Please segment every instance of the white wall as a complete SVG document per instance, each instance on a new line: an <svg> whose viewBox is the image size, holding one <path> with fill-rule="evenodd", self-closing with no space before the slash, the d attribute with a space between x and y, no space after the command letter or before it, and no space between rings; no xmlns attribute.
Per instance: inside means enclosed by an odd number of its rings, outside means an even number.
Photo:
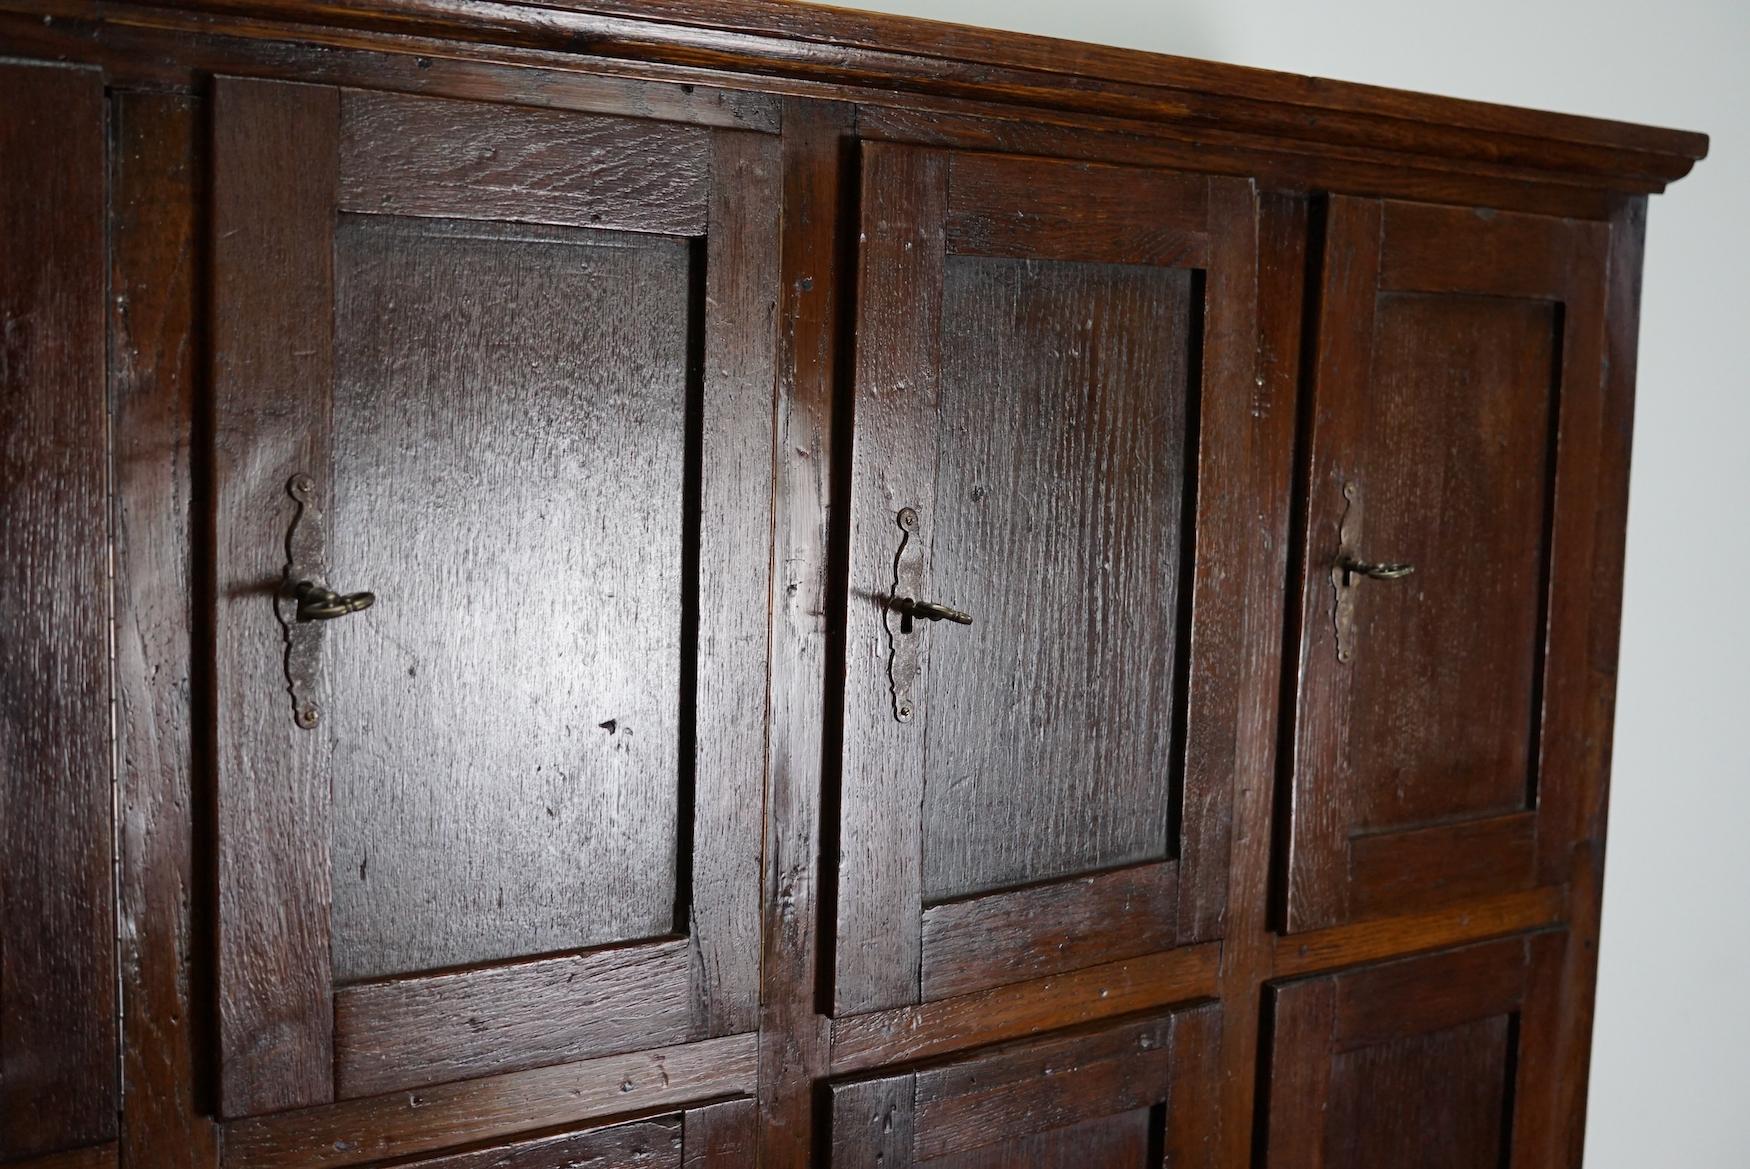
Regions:
<svg viewBox="0 0 1750 1169"><path fill-rule="evenodd" d="M1652 204L1649 226L1610 841L1587 1151L1588 1169L1747 1169L1750 1157L1743 1117L1750 1103L1750 631L1750 182L1750 0L1484 0L1437 6L1394 0L844 0L853 6L1501 102L1699 130L1713 135L1711 157Z"/></svg>

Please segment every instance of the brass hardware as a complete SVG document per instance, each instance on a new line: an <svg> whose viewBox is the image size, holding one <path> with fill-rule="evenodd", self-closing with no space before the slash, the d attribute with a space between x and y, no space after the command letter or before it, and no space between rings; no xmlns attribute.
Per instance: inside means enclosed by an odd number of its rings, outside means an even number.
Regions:
<svg viewBox="0 0 1750 1169"><path fill-rule="evenodd" d="M375 595L368 591L340 594L309 580L298 582L293 591L297 600L296 619L301 622L336 619L368 608L375 602Z"/></svg>
<svg viewBox="0 0 1750 1169"><path fill-rule="evenodd" d="M319 675L324 622L368 608L376 598L370 592L339 594L320 583L325 576L324 519L315 478L302 472L290 478L286 490L297 505L286 538L287 563L275 599L275 611L283 629L285 678L293 707L294 724L303 729L314 729L321 720L321 707L313 696Z"/></svg>
<svg viewBox="0 0 1750 1169"><path fill-rule="evenodd" d="M1362 542L1363 500L1358 483L1350 482L1343 485L1344 509L1338 521L1337 541L1339 550L1329 570L1329 576L1334 592L1332 615L1338 662L1347 664L1353 659L1356 631L1356 593L1360 577L1383 581L1401 580L1416 571L1411 563L1366 561L1348 550Z"/></svg>
<svg viewBox="0 0 1750 1169"><path fill-rule="evenodd" d="M912 540L921 530L921 516L915 508L907 507L899 510L896 519L903 535L895 555L892 588L883 606L883 622L889 641L889 677L896 720L903 723L912 721L918 709L912 691L922 671L924 648L919 621L946 621L963 625L972 625L972 615L942 604L913 599L922 591L924 571L921 542Z"/></svg>
<svg viewBox="0 0 1750 1169"><path fill-rule="evenodd" d="M1338 566L1349 578L1345 583L1352 584L1354 576L1359 575L1374 579L1385 581L1397 580L1411 575L1415 570L1414 565L1407 563L1371 563L1346 555L1339 558Z"/></svg>
<svg viewBox="0 0 1750 1169"><path fill-rule="evenodd" d="M962 625L971 625L974 621L970 614L938 603L917 601L907 597L895 597L891 604L907 616L933 621L947 621Z"/></svg>

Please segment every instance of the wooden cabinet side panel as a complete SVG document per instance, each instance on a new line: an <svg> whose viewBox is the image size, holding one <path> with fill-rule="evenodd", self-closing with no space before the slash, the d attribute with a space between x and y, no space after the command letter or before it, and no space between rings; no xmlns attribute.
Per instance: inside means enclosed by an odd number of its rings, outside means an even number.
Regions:
<svg viewBox="0 0 1750 1169"><path fill-rule="evenodd" d="M46 1153L113 1138L116 1133L115 923L113 894L107 496L105 104L101 76L93 69L0 64L0 225L0 382L6 400L6 438L1 446L0 591L8 611L0 642L0 1159Z"/></svg>

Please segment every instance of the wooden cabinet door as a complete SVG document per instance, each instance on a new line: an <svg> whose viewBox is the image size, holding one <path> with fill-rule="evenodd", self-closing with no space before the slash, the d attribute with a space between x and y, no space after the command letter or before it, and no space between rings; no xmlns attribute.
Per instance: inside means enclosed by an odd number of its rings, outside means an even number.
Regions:
<svg viewBox="0 0 1750 1169"><path fill-rule="evenodd" d="M1213 1169L1220 1030L1219 1006L1211 1004L1170 1015L1130 1022L1091 1034L1032 1042L917 1071L834 1085L831 1090L831 1169L1008 1169L1013 1166L1046 1169L1098 1166L1102 1169L1154 1169L1164 1163L1179 1169Z"/></svg>
<svg viewBox="0 0 1750 1169"><path fill-rule="evenodd" d="M958 994L1215 937L1225 900L1229 786L1237 702L1234 661L1248 642L1238 609L1221 598L1223 566L1241 562L1253 532L1220 489L1246 439L1245 412L1254 395L1256 198L1246 181L878 144L863 147L845 627L842 779L837 852L834 1011L850 1014Z"/></svg>
<svg viewBox="0 0 1750 1169"><path fill-rule="evenodd" d="M1475 1169L1536 1169L1553 1164L1553 1105L1556 1094L1560 975L1566 935L1551 931L1279 985L1271 990L1272 1032L1269 1051L1267 1169Z"/></svg>
<svg viewBox="0 0 1750 1169"><path fill-rule="evenodd" d="M1286 926L1296 931L1425 908L1565 880L1583 788L1587 653L1585 626L1598 488L1608 230L1605 224L1337 196L1330 201L1306 481L1300 647L1286 875Z"/></svg>
<svg viewBox="0 0 1750 1169"><path fill-rule="evenodd" d="M213 277L220 1031L224 1114L247 1114L752 1031L756 1016L777 185L773 138L704 127L255 81L220 80L215 91ZM305 580L337 594L375 593L368 610L317 592L295 595Z"/></svg>

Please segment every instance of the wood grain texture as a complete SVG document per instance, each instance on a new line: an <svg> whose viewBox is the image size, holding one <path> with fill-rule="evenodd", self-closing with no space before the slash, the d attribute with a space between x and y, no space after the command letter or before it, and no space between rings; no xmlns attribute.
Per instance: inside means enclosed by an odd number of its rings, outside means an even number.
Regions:
<svg viewBox="0 0 1750 1169"><path fill-rule="evenodd" d="M217 793L218 982L221 1114L228 1116L321 1103L332 1098L330 970L330 796L320 736L294 726L284 670L285 643L273 603L285 569L287 535L296 507L285 487L293 473L310 473L325 498L332 323L332 212L338 120L338 96L320 87L220 78L214 83L211 223L213 440L214 638Z"/></svg>
<svg viewBox="0 0 1750 1169"><path fill-rule="evenodd" d="M1058 1128L1088 1118L1144 1108L1164 1100L1170 1083L1172 1022L1171 1017L1124 1025L1086 1037L1047 1040L1015 1051L986 1056L916 1073L915 1156L922 1161L975 1149L1009 1136Z"/></svg>
<svg viewBox="0 0 1750 1169"><path fill-rule="evenodd" d="M1611 221L1604 349L1605 375L1599 476L1596 482L1594 565L1591 574L1585 726L1610 727L1614 714L1638 346L1637 339L1647 212L1646 199L1625 200ZM1590 737L1574 764L1585 778L1574 802L1576 841L1568 859L1572 891L1568 944L1561 977L1564 1012L1556 1099L1552 1104L1558 1127L1554 1154L1559 1164L1578 1165L1583 1151L1591 1045L1611 754L1610 737L1601 732Z"/></svg>
<svg viewBox="0 0 1750 1169"><path fill-rule="evenodd" d="M1288 924L1299 930L1556 882L1576 827L1565 809L1578 783L1563 747L1580 741L1578 707L1566 699L1583 674L1578 594L1562 582L1586 578L1591 546L1586 499L1597 425L1603 259L1598 226L1557 219L1339 199L1332 202L1307 501L1294 807L1289 852ZM1415 563L1415 576L1391 582L1349 576L1334 566L1344 558Z"/></svg>
<svg viewBox="0 0 1750 1169"><path fill-rule="evenodd" d="M664 1119L619 1125L583 1133L564 1134L412 1162L407 1169L682 1169L682 1127L679 1119Z"/></svg>
<svg viewBox="0 0 1750 1169"><path fill-rule="evenodd" d="M500 5L485 9L459 0L391 0L345 9L259 0L200 0L197 9L221 15L216 25L225 32L261 38L286 35L280 23L314 18L362 42L390 33L449 39L464 46L483 43L575 51L582 44L607 68L628 61L644 72L711 69L754 77L757 88L792 90L807 86L818 96L836 96L835 87L877 87L903 93L946 93L1026 107L1051 106L1095 113L1130 114L1157 122L1244 127L1258 136L1333 145L1357 143L1387 145L1412 160L1419 156L1513 162L1529 168L1674 179L1707 150L1704 136L1565 115L1550 114L1039 38L753 0L728 10L694 0L667 0L660 8L629 0L585 11Z"/></svg>
<svg viewBox="0 0 1750 1169"><path fill-rule="evenodd" d="M374 590L376 606L328 631L327 745L332 753L334 978L341 982L532 956L663 935L673 931L681 803L682 596L691 260L686 242L660 237L373 217L341 217L337 238L337 313L330 564L334 588Z"/></svg>
<svg viewBox="0 0 1750 1169"><path fill-rule="evenodd" d="M1359 919L1408 913L1535 885L1537 878L1536 813L1519 813L1399 832L1384 831L1352 837L1349 846L1351 912Z"/></svg>
<svg viewBox="0 0 1750 1169"><path fill-rule="evenodd" d="M1207 401L1202 424L1214 434L1226 424L1239 426L1245 437L1225 478L1232 490L1203 493L1199 506L1223 507L1246 538L1238 569L1245 581L1242 647L1234 654L1230 700L1236 706L1230 771L1219 764L1228 756L1199 740L1194 721L1187 761L1187 824L1198 823L1197 803L1189 794L1226 783L1232 818L1220 984L1223 1018L1219 1077L1213 1089L1220 1099L1212 1159L1216 1166L1253 1164L1262 1000L1275 958L1276 939L1270 927L1272 855L1279 804L1276 794L1281 686L1294 667L1283 636L1284 616L1293 614L1287 594L1291 488L1302 398L1303 323L1315 280L1307 265L1314 222L1307 197L1268 190L1257 195L1257 222L1249 271L1256 290L1257 322L1252 364L1254 396L1215 395ZM1210 603L1194 594L1195 613L1229 603L1236 593L1216 575ZM1209 863L1196 860L1194 835L1187 835L1185 860L1188 873L1209 872ZM1212 675L1194 669L1191 710L1202 701L1198 690ZM1217 761L1209 772L1202 771L1203 760ZM1254 511L1253 498L1270 504Z"/></svg>
<svg viewBox="0 0 1750 1169"><path fill-rule="evenodd" d="M411 1169L598 1169L681 1169L681 1121L663 1118L588 1132L574 1132L480 1150L413 1162Z"/></svg>
<svg viewBox="0 0 1750 1169"><path fill-rule="evenodd" d="M0 66L0 145L10 175L0 190L5 231L0 242L0 380L8 405L0 462L1 593L14 606L0 649L0 1158L32 1156L116 1137L115 914L110 726L109 541L106 375L106 113L101 76L93 70L7 63Z"/></svg>
<svg viewBox="0 0 1750 1169"><path fill-rule="evenodd" d="M1370 407L1346 433L1332 433L1327 468L1331 483L1318 485L1320 505L1331 507L1343 553L1377 561L1408 561L1418 573L1404 582L1356 582L1353 656L1346 681L1348 723L1336 759L1311 755L1305 765L1321 772L1334 764L1354 831L1513 811L1524 805L1530 782L1540 593L1557 322L1546 302L1500 298L1387 296L1377 298L1371 377L1348 392L1365 393ZM1321 641L1308 664L1323 670L1338 660ZM1320 608L1331 605L1329 584L1320 585Z"/></svg>
<svg viewBox="0 0 1750 1169"><path fill-rule="evenodd" d="M1540 929L1559 923L1568 913L1567 897L1561 887L1543 887L1532 890L1505 894L1423 914L1368 921L1276 938L1271 969L1278 977L1321 972L1398 955L1447 948L1492 937Z"/></svg>
<svg viewBox="0 0 1750 1169"><path fill-rule="evenodd" d="M1601 219L1608 218L1615 196L1578 176L1545 173L1535 177L1514 166L1468 160L1462 164L1424 157L1412 159L1373 147L1277 140L1266 147L1247 133L1217 126L1190 128L1123 118L1044 109L1020 112L986 103L969 104L948 99L870 95L859 112L860 131L868 138L972 150L1001 150L1019 154L1122 166L1156 166L1177 170L1252 179L1265 188L1287 192L1331 191Z"/></svg>
<svg viewBox="0 0 1750 1169"><path fill-rule="evenodd" d="M758 1115L755 1101L751 1099L736 1099L690 1109L683 1115L684 1135L683 1163L686 1169L751 1169L756 1164Z"/></svg>
<svg viewBox="0 0 1750 1169"><path fill-rule="evenodd" d="M955 153L950 162L948 207L944 227L947 250L955 254L1109 263L1192 267L1207 263L1208 180L1204 176L983 154Z"/></svg>
<svg viewBox="0 0 1750 1169"><path fill-rule="evenodd" d="M341 1099L566 1062L622 1051L677 1044L690 1037L694 1005L686 940L672 940L546 960L496 965L458 973L350 985L334 995L336 1092Z"/></svg>
<svg viewBox="0 0 1750 1169"><path fill-rule="evenodd" d="M1091 1163L1142 1166L1166 1129L1198 1127L1196 1112L1213 1110L1213 1098L1170 1099L1177 1061L1188 1058L1196 1065L1218 1048L1218 1006L1207 1005L1177 1013L1113 1024L1102 1029L1013 1045L896 1075L832 1087L832 1166L925 1166L962 1169L1007 1165L1086 1164L1091 1149L1119 1159ZM1187 1052L1180 1042L1209 1044L1204 1051ZM1062 1160L1078 1147L1082 1160ZM1181 1029L1179 1022L1194 1019L1198 1024Z"/></svg>
<svg viewBox="0 0 1750 1169"><path fill-rule="evenodd" d="M782 202L779 145L765 136L719 130L712 137L712 191L705 261L699 467L697 624L693 657L694 815L690 898L695 1038L755 1030L759 1002L762 820L770 668L773 409Z"/></svg>
<svg viewBox="0 0 1750 1169"><path fill-rule="evenodd" d="M113 448L116 710L123 1041L121 1143L123 1164L178 1169L211 1169L217 1162L216 1138L203 1096L211 1075L211 1020L198 989L211 975L196 937L210 938L210 873L202 870L194 846L206 819L196 810L208 794L193 770L194 511L193 432L199 374L201 226L196 208L205 191L205 149L197 103L183 96L124 93L113 98L110 367Z"/></svg>
<svg viewBox="0 0 1750 1169"><path fill-rule="evenodd" d="M1107 1169L1145 1169L1151 1146L1152 1110L1141 1108L1113 1116L1097 1118L1038 1133L1009 1139L918 1163L932 1169L1003 1169L1024 1165L1036 1169L1072 1169L1077 1166L1097 1165Z"/></svg>
<svg viewBox="0 0 1750 1169"><path fill-rule="evenodd" d="M831 1090L831 1169L885 1169L912 1165L915 1140L915 1076L902 1074L869 1081L834 1086Z"/></svg>
<svg viewBox="0 0 1750 1169"><path fill-rule="evenodd" d="M1567 300L1576 286L1575 264L1599 244L1602 226L1552 222L1548 216L1505 213L1489 208L1467 208L1389 201L1382 206L1379 288L1391 291L1477 295L1558 301Z"/></svg>
<svg viewBox="0 0 1750 1169"><path fill-rule="evenodd" d="M1556 1077L1550 1073L1559 1048L1561 1001L1559 986L1566 935L1552 930L1287 983L1272 992L1272 1040L1269 1058L1268 1147L1264 1163L1272 1169L1399 1165L1409 1161L1445 1166L1550 1164Z"/></svg>
<svg viewBox="0 0 1750 1169"><path fill-rule="evenodd" d="M712 185L707 130L697 127L530 109L492 103L459 102L367 92L347 92L342 104L340 208L352 212L528 222L685 235L704 235Z"/></svg>
<svg viewBox="0 0 1750 1169"><path fill-rule="evenodd" d="M922 920L921 994L925 1002L1172 948L1177 942L1177 868L1172 863L1154 863L1091 876L1076 877L1014 891L927 906Z"/></svg>
<svg viewBox="0 0 1750 1169"><path fill-rule="evenodd" d="M234 1121L223 1126L226 1169L324 1169L434 1152L465 1143L490 1141L522 1133L576 1125L603 1117L656 1113L697 1100L750 1094L756 1077L757 1040L748 1034L686 1045L612 1056L346 1102L330 1106Z"/></svg>
<svg viewBox="0 0 1750 1169"><path fill-rule="evenodd" d="M972 628L936 625L920 634L933 643L919 690L918 726L900 729L922 737L922 896L933 901L1170 856L1174 705L1191 319L1189 272L1179 269L950 257L946 265L941 328L940 406L931 426L934 459L895 438L895 455L933 475L937 514L922 533L927 595L975 614ZM860 412L859 435L880 425ZM856 583L878 588L873 574Z"/></svg>
<svg viewBox="0 0 1750 1169"><path fill-rule="evenodd" d="M1223 1093L1221 1089L1224 1058L1223 1033L1227 1024L1224 1010L1207 1006L1201 1009L1175 1012L1172 1040L1174 1056L1160 1142L1160 1153L1166 1169L1215 1169L1222 1164Z"/></svg>
<svg viewBox="0 0 1750 1169"><path fill-rule="evenodd" d="M17 1161L9 1160L5 1163L9 1169L118 1169L118 1146L114 1141L99 1145L92 1145Z"/></svg>
<svg viewBox="0 0 1750 1169"><path fill-rule="evenodd" d="M843 768L840 787L833 993L835 1015L900 1006L917 1000L923 883L924 721L898 722L889 665L897 637L911 638L920 668L927 676L935 636L920 627L908 634L889 633L886 610L901 549L900 509L914 508L920 523L905 545L914 567L934 530L935 414L938 404L947 170L945 157L896 148L866 147L863 152L856 309L855 398L848 532L850 585L844 596Z"/></svg>
<svg viewBox="0 0 1750 1169"><path fill-rule="evenodd" d="M1500 1164L1503 1153L1502 1113L1508 1090L1505 1073L1510 1053L1511 1021L1503 1015L1336 1055L1331 1066L1329 1112L1325 1120L1327 1162L1351 1169L1390 1169L1410 1163L1433 1169L1457 1169ZM1382 1115L1381 1102L1390 1100L1390 1112Z"/></svg>
<svg viewBox="0 0 1750 1169"><path fill-rule="evenodd" d="M781 290L774 412L770 687L761 912L761 972L757 1163L775 1169L812 1169L815 1078L825 1072L830 1058L828 1024L815 1007L819 972L831 964L821 953L823 907L833 905L824 883L822 852L829 674L829 526L835 480L839 319L849 227L840 214L851 148L849 111L841 107L789 102L785 107L782 164Z"/></svg>
<svg viewBox="0 0 1750 1169"><path fill-rule="evenodd" d="M1280 334L1297 326L1298 296L1267 280L1262 232L1283 224L1265 224L1257 191L1248 181L1209 181L1210 268L1205 272L1196 431L1186 457L1195 459L1190 561L1179 603L1190 607L1189 642L1180 646L1184 713L1179 828L1179 939L1185 943L1223 936L1230 913L1229 862L1235 832L1256 832L1256 825L1234 825L1233 807L1269 775L1274 756L1275 718L1269 697L1280 662L1281 582L1296 388L1291 373L1274 367L1270 347L1285 345L1292 354L1294 337Z"/></svg>
<svg viewBox="0 0 1750 1169"><path fill-rule="evenodd" d="M1039 980L893 1010L837 1019L832 1027L832 1066L835 1073L859 1071L884 1064L918 1061L984 1044L995 1043L1212 996L1221 966L1221 946L1209 943L1117 962Z"/></svg>
<svg viewBox="0 0 1750 1169"><path fill-rule="evenodd" d="M233 1163L371 1165L763 1164L803 1169L840 1136L834 1097L866 1093L843 1164L1001 1165L1574 1164L1580 1152L1602 860L1644 195L1685 169L1706 143L1693 137L961 30L740 1L608 0L583 6L380 0L342 10L310 0L199 0L203 8L83 0L0 0L0 51L100 64L111 98L109 337L113 634L123 1021L121 1141L31 1158L27 1165L212 1167L215 1142L202 1111L283 1107L287 1088L318 1103L226 1125ZM569 492L580 478L666 479L680 518L634 555L671 558L673 586L621 640L674 631L635 682L673 692L672 748L626 850L658 857L638 870L572 845L508 869L592 920L626 908L552 876L622 867L645 920L549 949L543 922L497 956L311 985L303 970L333 953L319 883L351 878L328 859L327 754L338 705L315 736L287 737L276 628L258 620L283 556L288 468L328 475L328 404L308 394L327 362L330 228L338 206L344 238L362 217L509 253L635 228L634 246L679 252L684 323L668 353L685 378L678 471L645 463L674 433L633 410L615 420L615 467L572 474L510 444L482 461ZM938 740L889 760L903 815L866 826L846 810L860 676L856 627L883 599L856 579L854 461L874 450L857 376L926 356L988 381L996 324L939 358L927 352L953 271L1027 264L1045 275L1140 263L1186 281L1186 395L1177 589L1167 801L1127 797L1118 814L1164 826L1139 870L1085 867L1105 843L1080 820L1016 850L1067 857L1061 872L931 889L931 865L1001 863L945 822L924 830ZM1320 322L1366 391L1337 409L1339 428L1430 465L1454 444L1428 435L1452 400L1480 415L1455 483L1524 523L1507 554L1453 558L1478 574L1445 600L1486 609L1484 621L1405 616L1389 648L1401 668L1416 635L1525 664L1508 680L1435 654L1408 662L1415 686L1380 685L1345 733L1379 758L1438 732L1515 756L1456 780L1438 771L1464 750L1424 750L1424 785L1377 772L1348 803L1316 800L1274 756L1310 726L1295 646L1315 624L1284 557L1323 521L1291 513L1301 321ZM912 852L877 856L907 883L897 933L870 935L858 961L899 985L894 1006L834 1018L842 845L864 827L905 836ZM855 281L858 151L923 157L943 182L889 217L894 247L930 237L923 297ZM932 459L915 566L933 584L941 545L965 542L937 471L1028 410L1000 397L984 416L912 418L878 470L897 483ZM1274 933L1270 868L1308 854L1287 826L1304 813L1340 828L1315 872L1347 905L1319 929ZM1112 1037L1205 997L1171 1016L1163 1096L1138 1107ZM347 669L404 687L386 641L360 661L336 656L399 614L384 608L328 630L325 700ZM621 307L611 289L522 307L551 349ZM1335 534L1394 535L1384 502L1447 511L1426 478L1365 495ZM489 290L431 265L393 280L400 313ZM515 825L432 862L458 872L534 836ZM1146 460L1071 455L1066 480L1120 482ZM354 87L328 103L307 87L220 78L208 161L205 97L213 73ZM969 632L932 627L925 678L946 677ZM413 479L427 430L373 436ZM909 339L896 348L858 329L871 302ZM437 627L466 590L432 587L418 605ZM374 723L418 724L432 708L382 700ZM1081 410L1125 379L1104 351ZM1371 279L1367 313L1344 313L1330 293ZM1466 533L1400 517L1406 536L1465 543ZM401 338L367 323L353 341L393 357ZM1319 380L1300 436L1316 449L1326 388ZM487 562L502 533L477 518L472 561ZM339 493L355 544L383 542ZM983 802L994 809L1032 780L1005 775ZM430 501L393 538L448 521ZM417 782L441 800L456 771L434 766ZM575 410L578 376L536 402ZM402 353L459 347L444 325ZM440 494L480 512L461 473ZM213 416L193 366L211 353ZM1123 545L1076 515L1055 526ZM1350 591L1362 618L1384 584ZM568 540L539 513L511 521ZM646 390L648 367L606 361ZM238 132L240 91L261 125ZM543 716L526 740L567 732Z"/></svg>

